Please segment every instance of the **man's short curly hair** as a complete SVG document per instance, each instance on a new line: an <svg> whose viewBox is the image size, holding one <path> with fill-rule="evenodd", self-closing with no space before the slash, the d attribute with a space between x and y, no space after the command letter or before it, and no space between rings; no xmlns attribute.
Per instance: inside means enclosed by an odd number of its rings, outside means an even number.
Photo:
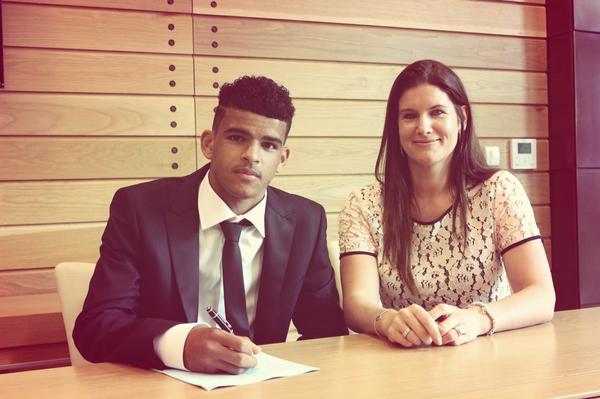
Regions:
<svg viewBox="0 0 600 399"><path fill-rule="evenodd" d="M240 110L252 112L266 117L280 120L287 123L286 139L289 132L295 109L292 103L288 90L271 79L263 76L243 76L230 83L225 84L220 88L218 106L215 110L215 114L213 122L213 131L216 131L224 112L223 108L232 108Z"/></svg>

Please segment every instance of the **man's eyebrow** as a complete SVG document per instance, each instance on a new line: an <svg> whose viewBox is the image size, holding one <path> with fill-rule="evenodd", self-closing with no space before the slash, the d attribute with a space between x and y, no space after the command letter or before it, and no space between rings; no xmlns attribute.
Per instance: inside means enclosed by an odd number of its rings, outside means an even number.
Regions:
<svg viewBox="0 0 600 399"><path fill-rule="evenodd" d="M227 129L223 132L228 133L236 133L244 135L251 135L249 134L251 133L244 129L236 127L232 127Z"/></svg>
<svg viewBox="0 0 600 399"><path fill-rule="evenodd" d="M242 135L247 137L252 135L250 132L242 128L234 127L232 127L225 130L224 133L234 133ZM279 144L279 145L283 145L283 141L278 137L270 135L265 135L261 137L261 141L275 142Z"/></svg>
<svg viewBox="0 0 600 399"><path fill-rule="evenodd" d="M274 142L278 143L279 145L283 145L283 144L282 140L278 137L267 135L266 135L261 138L261 141L265 141Z"/></svg>

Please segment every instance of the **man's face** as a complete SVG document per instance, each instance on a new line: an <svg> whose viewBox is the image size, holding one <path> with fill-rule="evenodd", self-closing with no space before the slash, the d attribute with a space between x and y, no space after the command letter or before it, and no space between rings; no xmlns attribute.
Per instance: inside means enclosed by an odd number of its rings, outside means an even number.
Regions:
<svg viewBox="0 0 600 399"><path fill-rule="evenodd" d="M209 173L209 181L213 189L226 204L237 214L245 213L257 204L264 196L266 188L276 174L285 163L289 155L289 149L283 145L288 125L284 122L253 113L232 108L224 108L224 114L218 126L216 131L204 131L201 138L202 153L211 161Z"/></svg>

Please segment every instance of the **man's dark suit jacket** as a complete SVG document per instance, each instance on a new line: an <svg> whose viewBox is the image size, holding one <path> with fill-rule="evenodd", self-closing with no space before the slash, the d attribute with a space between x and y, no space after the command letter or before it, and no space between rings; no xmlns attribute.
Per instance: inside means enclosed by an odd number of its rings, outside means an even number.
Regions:
<svg viewBox="0 0 600 399"><path fill-rule="evenodd" d="M72 337L83 356L93 362L122 362L149 368L162 368L166 367L154 352L153 340L175 324L197 322L199 289L199 251L222 250L214 248L203 248L199 240L198 187L208 169L208 164L194 173L181 178L167 178L120 189L116 192L110 207L110 215L102 240L100 255L82 311L76 321ZM310 200L269 187L265 215L266 235L263 245L263 261L255 321L253 342L261 344L285 341L291 318L303 339L348 334L339 304L334 277L326 246L326 220L322 206Z"/></svg>

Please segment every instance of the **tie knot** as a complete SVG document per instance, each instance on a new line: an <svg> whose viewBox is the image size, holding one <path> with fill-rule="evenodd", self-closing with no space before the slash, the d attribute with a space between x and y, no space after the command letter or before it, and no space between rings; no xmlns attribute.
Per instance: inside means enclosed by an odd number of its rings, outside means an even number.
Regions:
<svg viewBox="0 0 600 399"><path fill-rule="evenodd" d="M220 224L225 240L231 240L229 241L239 242L242 227L247 226L252 224L245 219L238 223L226 221L221 222Z"/></svg>

